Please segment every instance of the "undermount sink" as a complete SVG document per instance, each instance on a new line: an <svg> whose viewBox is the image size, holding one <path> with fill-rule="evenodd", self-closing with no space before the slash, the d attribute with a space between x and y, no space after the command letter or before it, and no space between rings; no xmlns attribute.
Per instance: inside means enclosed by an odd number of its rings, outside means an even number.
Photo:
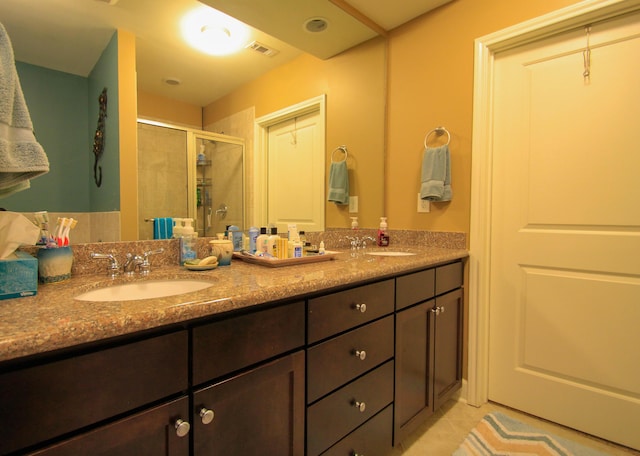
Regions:
<svg viewBox="0 0 640 456"><path fill-rule="evenodd" d="M200 290L213 286L213 283L207 281L193 280L158 280L154 281L143 281L130 283L119 285L108 286L86 292L75 297L76 300L89 301L125 301L146 299L159 298L183 294Z"/></svg>
<svg viewBox="0 0 640 456"><path fill-rule="evenodd" d="M411 256L416 255L415 253L402 251L371 251L365 253L369 255L384 256Z"/></svg>

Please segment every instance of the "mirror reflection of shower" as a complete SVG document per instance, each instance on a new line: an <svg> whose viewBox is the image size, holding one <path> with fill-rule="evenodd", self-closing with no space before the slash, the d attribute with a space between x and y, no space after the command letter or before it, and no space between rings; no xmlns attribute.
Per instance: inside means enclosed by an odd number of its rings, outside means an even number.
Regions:
<svg viewBox="0 0 640 456"><path fill-rule="evenodd" d="M199 236L211 237L225 230L226 225L235 225L245 230L244 177L244 139L150 121L138 120L138 160L139 240L154 239L152 220L161 217L194 218L194 227Z"/></svg>

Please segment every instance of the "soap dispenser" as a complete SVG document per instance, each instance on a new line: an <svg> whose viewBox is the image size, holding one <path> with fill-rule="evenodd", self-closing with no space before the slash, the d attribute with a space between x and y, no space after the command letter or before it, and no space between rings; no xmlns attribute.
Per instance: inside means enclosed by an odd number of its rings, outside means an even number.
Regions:
<svg viewBox="0 0 640 456"><path fill-rule="evenodd" d="M351 221L351 229L354 230L358 230L359 226L358 219L358 217L350 217Z"/></svg>
<svg viewBox="0 0 640 456"><path fill-rule="evenodd" d="M380 225L378 231L377 244L378 246L385 247L389 245L389 236L387 232L388 225L387 224L387 217L381 217Z"/></svg>

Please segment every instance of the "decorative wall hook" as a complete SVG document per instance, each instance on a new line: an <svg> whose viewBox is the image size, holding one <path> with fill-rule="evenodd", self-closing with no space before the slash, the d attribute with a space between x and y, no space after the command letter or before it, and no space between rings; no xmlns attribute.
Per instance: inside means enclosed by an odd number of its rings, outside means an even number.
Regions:
<svg viewBox="0 0 640 456"><path fill-rule="evenodd" d="M96 131L94 137L93 149L94 159L94 180L97 186L100 187L102 182L102 167L97 165L104 151L105 133L105 119L107 116L107 90L106 86L98 97L99 107L99 113Z"/></svg>

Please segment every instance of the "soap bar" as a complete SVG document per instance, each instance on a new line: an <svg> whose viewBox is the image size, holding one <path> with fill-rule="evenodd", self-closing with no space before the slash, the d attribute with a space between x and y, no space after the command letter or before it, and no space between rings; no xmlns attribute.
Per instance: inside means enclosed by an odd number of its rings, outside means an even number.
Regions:
<svg viewBox="0 0 640 456"><path fill-rule="evenodd" d="M37 294L38 278L38 263L37 259L25 252L17 251L5 258L0 260L0 300L20 297L33 296Z"/></svg>

